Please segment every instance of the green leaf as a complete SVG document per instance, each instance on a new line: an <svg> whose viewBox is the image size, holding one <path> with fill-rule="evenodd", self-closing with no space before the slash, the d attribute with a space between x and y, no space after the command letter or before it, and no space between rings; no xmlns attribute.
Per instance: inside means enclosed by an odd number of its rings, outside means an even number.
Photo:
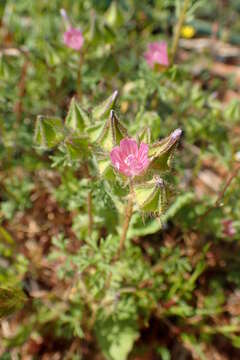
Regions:
<svg viewBox="0 0 240 360"><path fill-rule="evenodd" d="M54 147L60 143L63 140L64 136L64 127L61 119L56 117L52 117L42 116L41 115L37 117L37 121L35 129L35 141L37 145L43 148L50 148Z"/></svg>
<svg viewBox="0 0 240 360"><path fill-rule="evenodd" d="M110 26L114 28L119 27L124 23L124 15L122 11L119 6L117 1L112 1L105 15L105 18L107 22Z"/></svg>
<svg viewBox="0 0 240 360"><path fill-rule="evenodd" d="M113 168L110 161L110 158L97 158L96 161L100 177L106 179L104 180L113 181L117 178L116 177Z"/></svg>
<svg viewBox="0 0 240 360"><path fill-rule="evenodd" d="M138 337L138 332L135 323L131 321L123 320L114 321L111 317L105 321L97 323L96 326L96 333L97 339L102 350L104 354L108 360L126 360L128 357L128 355L132 349L135 341Z"/></svg>
<svg viewBox="0 0 240 360"><path fill-rule="evenodd" d="M72 138L65 141L65 146L67 150L69 156L71 160L76 160L83 159L87 155L89 151L88 146L88 138L83 136L82 137Z"/></svg>

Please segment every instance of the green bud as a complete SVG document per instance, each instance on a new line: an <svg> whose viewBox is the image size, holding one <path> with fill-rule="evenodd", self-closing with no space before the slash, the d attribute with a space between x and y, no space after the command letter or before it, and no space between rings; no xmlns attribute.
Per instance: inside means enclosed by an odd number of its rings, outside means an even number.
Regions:
<svg viewBox="0 0 240 360"><path fill-rule="evenodd" d="M128 136L126 128L123 125L116 116L113 110L111 110L110 116L105 123L99 136L96 140L96 143L104 150L108 152L111 151L114 146L119 145L121 139L122 139Z"/></svg>
<svg viewBox="0 0 240 360"><path fill-rule="evenodd" d="M0 289L0 319L6 316L8 316L15 312L15 311L20 310L22 306L23 306L27 299L25 295L21 289L20 288L16 288L12 286L1 286Z"/></svg>
<svg viewBox="0 0 240 360"><path fill-rule="evenodd" d="M151 142L151 132L150 128L146 126L137 133L137 140L139 144L142 142L146 144L150 144Z"/></svg>
<svg viewBox="0 0 240 360"><path fill-rule="evenodd" d="M150 168L160 171L165 171L169 169L170 169L172 160L174 153L174 151L176 147L182 133L182 129L177 129L171 133L170 136L152 145L149 150L149 156L151 159Z"/></svg>
<svg viewBox="0 0 240 360"><path fill-rule="evenodd" d="M35 134L34 138L37 145L43 148L47 148L49 149L56 146L57 145L63 140L64 136L64 126L61 119L60 118L43 116L39 115L37 119L35 130Z"/></svg>
<svg viewBox="0 0 240 360"><path fill-rule="evenodd" d="M90 120L88 115L86 111L84 111L76 101L73 97L70 104L70 106L65 122L66 127L74 131L74 132L83 133L86 127L90 124Z"/></svg>
<svg viewBox="0 0 240 360"><path fill-rule="evenodd" d="M115 92L104 101L100 104L95 107L92 111L92 115L93 119L98 121L99 120L103 119L109 116L112 109L114 108L116 100L118 95L118 91L113 91Z"/></svg>
<svg viewBox="0 0 240 360"><path fill-rule="evenodd" d="M134 193L136 201L140 209L144 212L149 213L153 213L157 215L161 215L166 209L170 192L167 188L164 181L159 177L156 176L153 180L142 184L138 184L134 186Z"/></svg>

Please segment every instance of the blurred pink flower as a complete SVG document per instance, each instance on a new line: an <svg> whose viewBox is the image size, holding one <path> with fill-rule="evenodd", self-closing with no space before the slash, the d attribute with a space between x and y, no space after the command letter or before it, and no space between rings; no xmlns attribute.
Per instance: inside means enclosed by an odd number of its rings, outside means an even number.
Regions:
<svg viewBox="0 0 240 360"><path fill-rule="evenodd" d="M148 48L144 55L144 57L148 64L151 68L154 68L155 64L160 65L164 67L168 67L169 65L168 55L167 46L166 42L154 42L148 44Z"/></svg>
<svg viewBox="0 0 240 360"><path fill-rule="evenodd" d="M84 41L84 39L81 30L71 27L66 31L64 32L63 39L66 46L73 49L78 51L79 50L82 48Z"/></svg>
<svg viewBox="0 0 240 360"><path fill-rule="evenodd" d="M60 11L62 17L66 28L67 30L64 32L63 37L64 44L68 47L78 51L82 48L84 42L84 38L80 29L79 29L72 27L71 23L67 14L66 10L62 8Z"/></svg>
<svg viewBox="0 0 240 360"><path fill-rule="evenodd" d="M126 176L131 177L137 176L144 172L147 168L149 164L148 153L149 148L147 144L143 143L140 144L139 149L137 143L134 139L130 138L126 138L120 141L120 145L113 148L110 154L111 161L113 165L118 171Z"/></svg>
<svg viewBox="0 0 240 360"><path fill-rule="evenodd" d="M236 230L233 225L233 221L229 219L225 219L227 220L222 220L223 232L224 235L228 237L232 237L236 234Z"/></svg>

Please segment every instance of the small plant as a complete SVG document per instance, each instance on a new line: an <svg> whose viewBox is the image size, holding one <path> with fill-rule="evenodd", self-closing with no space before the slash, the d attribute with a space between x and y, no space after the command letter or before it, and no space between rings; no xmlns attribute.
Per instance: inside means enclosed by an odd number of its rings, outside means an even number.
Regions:
<svg viewBox="0 0 240 360"><path fill-rule="evenodd" d="M91 195L94 190L94 183L104 181L106 186L109 190L108 194L112 195L112 200L116 207L125 219L122 229L120 244L120 249L123 249L130 220L134 211L139 211L144 214L161 216L165 210L169 199L170 190L166 182L160 176L171 169L171 163L175 149L182 133L180 129L175 130L166 138L160 141L151 143L151 132L149 128L141 129L133 138L129 137L127 129L117 117L113 108L117 95L116 90L109 98L95 108L89 113L83 109L77 101L73 99L64 123L57 118L38 117L35 135L36 142L40 148L47 149L58 147L64 160L62 164L70 165L74 163L79 165L82 170L82 177L90 178L92 190L89 190L88 204L89 208L89 227L93 228L93 214ZM120 208L126 201L126 206L121 212ZM115 192L116 187L120 187L120 192Z"/></svg>

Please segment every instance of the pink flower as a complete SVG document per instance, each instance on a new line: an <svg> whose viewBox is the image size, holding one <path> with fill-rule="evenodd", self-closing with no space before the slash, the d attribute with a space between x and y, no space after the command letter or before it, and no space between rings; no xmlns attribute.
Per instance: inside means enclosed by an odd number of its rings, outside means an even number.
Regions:
<svg viewBox="0 0 240 360"><path fill-rule="evenodd" d="M154 68L155 64L164 66L165 67L169 66L168 54L167 50L167 46L166 42L155 42L148 44L148 48L144 55L145 59L150 67L153 68Z"/></svg>
<svg viewBox="0 0 240 360"><path fill-rule="evenodd" d="M69 27L67 31L66 30L63 36L63 39L66 46L73 49L78 51L79 50L82 48L84 41L84 39L81 30L77 29L78 28Z"/></svg>
<svg viewBox="0 0 240 360"><path fill-rule="evenodd" d="M66 30L63 35L63 40L66 46L73 49L78 51L79 50L82 48L84 41L84 39L81 30L73 27L72 26L66 11L64 8L60 9L60 13L62 17L63 21L65 25Z"/></svg>
<svg viewBox="0 0 240 360"><path fill-rule="evenodd" d="M125 138L120 141L120 145L113 148L110 154L111 161L114 167L121 173L129 177L133 177L139 175L144 172L147 168L149 164L148 153L149 148L147 144L141 143L139 149L137 143L134 139L129 138Z"/></svg>
<svg viewBox="0 0 240 360"><path fill-rule="evenodd" d="M224 219L226 220L222 220L223 232L224 235L228 237L232 237L236 234L236 230L233 225L233 221L229 219Z"/></svg>

